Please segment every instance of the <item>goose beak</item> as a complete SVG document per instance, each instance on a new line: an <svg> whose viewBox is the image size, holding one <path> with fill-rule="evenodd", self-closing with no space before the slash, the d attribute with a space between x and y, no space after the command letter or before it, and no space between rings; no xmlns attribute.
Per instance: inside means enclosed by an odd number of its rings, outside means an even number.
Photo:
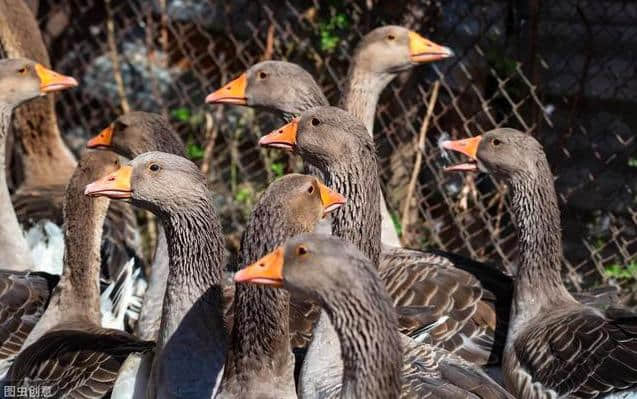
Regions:
<svg viewBox="0 0 637 399"><path fill-rule="evenodd" d="M108 148L111 146L113 131L113 126L112 124L102 130L99 134L92 138L87 142L87 148L91 149L104 148Z"/></svg>
<svg viewBox="0 0 637 399"><path fill-rule="evenodd" d="M482 136L476 136L467 139L457 140L447 140L442 142L441 146L446 149L462 153L468 156L473 162L455 165L445 168L444 171L477 171L477 151L482 138Z"/></svg>
<svg viewBox="0 0 637 399"><path fill-rule="evenodd" d="M453 56L454 54L450 48L437 44L423 37L415 32L411 31L408 33L409 47L409 53L410 61L414 63L423 63L435 61Z"/></svg>
<svg viewBox="0 0 637 399"><path fill-rule="evenodd" d="M321 200L323 207L323 216L325 216L330 212L342 206L346 202L346 198L340 194L330 189L326 186L320 183L319 184L319 188Z"/></svg>
<svg viewBox="0 0 637 399"><path fill-rule="evenodd" d="M85 189L85 195L92 197L107 197L113 199L128 199L132 197L131 180L133 168L129 165L124 165L118 170L94 182L87 185Z"/></svg>
<svg viewBox="0 0 637 399"><path fill-rule="evenodd" d="M52 92L58 91L78 86L77 80L69 76L62 75L52 70L46 68L40 64L35 64L35 70L40 80L40 90L42 95Z"/></svg>
<svg viewBox="0 0 637 399"><path fill-rule="evenodd" d="M299 119L295 117L291 122L280 128L262 137L259 141L259 145L266 147L270 147L281 148L287 150L293 150L296 144L296 141Z"/></svg>
<svg viewBox="0 0 637 399"><path fill-rule="evenodd" d="M235 274L234 278L235 282L241 283L246 282L268 285L279 287L283 287L283 277L284 251L283 247L279 247L272 252L266 255L254 263L242 269Z"/></svg>
<svg viewBox="0 0 637 399"><path fill-rule="evenodd" d="M247 87L247 77L246 73L244 73L221 88L213 92L206 97L205 102L211 104L228 104L247 105L247 100L245 92Z"/></svg>

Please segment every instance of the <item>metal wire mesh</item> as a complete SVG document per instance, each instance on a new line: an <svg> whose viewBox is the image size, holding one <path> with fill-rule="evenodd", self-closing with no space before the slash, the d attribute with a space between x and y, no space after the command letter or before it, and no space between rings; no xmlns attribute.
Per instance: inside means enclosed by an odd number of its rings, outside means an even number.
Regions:
<svg viewBox="0 0 637 399"><path fill-rule="evenodd" d="M575 289L613 281L632 288L637 270L637 199L635 195L637 159L634 110L637 87L636 57L637 28L633 27L637 6L628 1L586 2L585 10L577 0L549 2L487 1L409 1L323 2L313 1L209 2L202 0L109 1L93 0L41 0L36 12L55 68L79 78L82 87L60 96L57 106L61 128L69 145L76 147L113 120L125 107L167 113L187 144L189 156L209 173L229 242L235 244L257 192L276 176L293 168L295 164L280 154L259 149L255 142L261 135L281 123L271 116L245 108L206 106L205 95L262 59L283 59L301 64L314 75L333 105L337 103L353 49L361 36L379 24L402 24L454 49L457 56L450 60L416 68L399 76L384 92L378 105L375 134L384 193L396 220L408 222L398 227L405 245L419 248L429 246L462 253L478 259L495 261L514 271L517 256L515 231L504 186L487 177L445 175L441 171L447 161L436 145L441 135L459 138L507 125L535 135L544 144L555 175L562 214L565 276ZM423 149L416 146L434 81L441 83ZM423 158L411 199L405 197L418 152Z"/></svg>

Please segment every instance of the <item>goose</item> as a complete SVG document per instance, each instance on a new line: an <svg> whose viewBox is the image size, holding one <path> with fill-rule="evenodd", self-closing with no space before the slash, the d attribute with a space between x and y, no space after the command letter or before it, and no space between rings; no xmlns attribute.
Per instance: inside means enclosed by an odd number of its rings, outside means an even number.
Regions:
<svg viewBox="0 0 637 399"><path fill-rule="evenodd" d="M497 364L504 341L512 288L511 279L489 267L453 254L436 251L419 251L383 246L380 261L383 268L396 270L396 291L392 295L400 295L406 299L415 292L421 292L413 302L419 305L427 302L438 306L430 307L430 317L427 322L437 322L430 334L433 343L441 345L450 351L457 352L468 360L482 364ZM312 76L298 65L281 61L265 61L254 65L239 78L209 95L205 101L212 103L241 104L274 110L286 120L298 115L314 106L329 105ZM372 36L364 40L356 54L368 54L363 59L369 63L381 57L369 58L369 49L388 47L379 37ZM421 285L415 290L404 282L414 281L421 282L426 279L433 281L438 280L446 285L471 287L471 290L449 291L436 289L437 284ZM350 103L376 103L376 100L355 101L356 94L345 95ZM307 171L318 177L323 177L321 171L306 162ZM373 124L373 112L355 116L367 118L366 125ZM408 68L409 61L400 61L391 69ZM408 52L405 44L402 50L389 59L403 60L399 55ZM359 63L354 63L350 71L350 76L361 76L364 72L352 72ZM416 323L410 327L414 332L419 330L423 323ZM307 345L307 341L301 340L297 346L302 347ZM468 294L465 298L460 298L460 292ZM351 83L352 90L360 85ZM382 67L371 63L376 70ZM494 339L494 330L500 331ZM452 268L463 269L456 272ZM357 88L356 93L363 95Z"/></svg>
<svg viewBox="0 0 637 399"><path fill-rule="evenodd" d="M223 319L222 275L224 266L224 246L222 233L213 203L212 195L206 186L206 178L194 163L177 155L160 152L147 152L136 157L117 171L86 186L85 194L91 196L104 196L112 199L128 201L137 207L151 211L163 225L168 245L169 269L160 327L150 381L147 392L148 397L194 398L210 398L216 394L223 372L227 346L226 330Z"/></svg>
<svg viewBox="0 0 637 399"><path fill-rule="evenodd" d="M110 391L122 363L130 352L143 352L153 349L153 342L141 340L123 331L101 327L100 300L98 279L100 270L100 240L102 228L109 203L108 199L91 199L84 196L84 186L99 176L117 169L120 163L114 154L94 152L85 155L80 161L68 185L64 206L65 220L64 232L65 238L64 272L52 295L46 311L29 336L33 343L27 342L9 369L4 384L38 390L48 389L51 397L71 397L100 398Z"/></svg>
<svg viewBox="0 0 637 399"><path fill-rule="evenodd" d="M11 203L5 173L0 173L0 269L0 283L2 288L0 298L0 333L4 339L0 345L0 369L6 371L10 362L20 349L24 341L45 309L53 288L60 277L44 272L38 273L23 235ZM0 165L4 165L6 140L11 121L11 116L14 109L24 103L52 92L76 86L77 82L73 78L61 75L44 67L40 64L24 59L5 59L0 61L0 137Z"/></svg>
<svg viewBox="0 0 637 399"><path fill-rule="evenodd" d="M381 92L397 74L418 64L432 62L453 56L451 49L437 44L404 27L391 25L376 28L365 35L355 50L349 70L340 106L364 121L370 135L372 135L376 105ZM329 105L309 74L296 71L286 77L295 79L284 85L268 84L270 80L281 78L285 79L285 68L273 66L266 61L253 67L251 73L245 73L221 88L207 96L206 102L256 106L273 109L287 118L300 113L314 106ZM382 242L392 247L400 247L400 242L384 199L381 196L382 228ZM291 84L299 91L295 93L287 90Z"/></svg>
<svg viewBox="0 0 637 399"><path fill-rule="evenodd" d="M157 114L138 111L133 111L121 116L86 143L88 148L114 151L120 155L132 158L144 152L159 151L181 155L185 152L183 143L166 118ZM148 289L145 295L138 325L138 335L144 339L155 339L161 317L161 308L168 271L168 258L163 231L159 225L158 234L158 243L152 268ZM150 370L149 364L152 360L152 352L143 354L132 354L123 366L113 391L119 398L134 397L138 392L144 392ZM318 313L318 308L302 301L295 301L290 304L290 340L293 348L302 347L307 341L313 326L312 322ZM231 331L234 308L233 302L235 297L234 285L225 285L224 290L224 316L229 331Z"/></svg>
<svg viewBox="0 0 637 399"><path fill-rule="evenodd" d="M28 234L42 238L29 244L35 256L42 256L53 261L37 263L38 270L54 274L62 273L58 266L62 266L63 247L47 243L63 242L62 233L62 206L66 185L76 166L76 159L64 143L59 130L52 96L46 96L29 102L16 110L14 121L15 153L19 160L19 175L16 180L20 183L12 193L12 201L18 220L25 228L29 227ZM6 1L0 1L0 44L9 57L31 59L45 66L50 65L50 59L35 17L25 1ZM109 209L103 235L102 257L103 277L108 281L115 281L120 275L120 268L134 254L136 266L144 266L136 219L129 205L115 202ZM56 227L47 226L52 222Z"/></svg>
<svg viewBox="0 0 637 399"><path fill-rule="evenodd" d="M294 374L294 358L291 351L288 327L289 298L286 292L252 285L237 285L235 293L235 320L219 398L296 398ZM345 198L326 187L315 177L297 174L289 174L274 181L258 199L242 237L239 264L243 265L251 263L299 233L313 231L321 218L329 212L335 210L345 202Z"/></svg>
<svg viewBox="0 0 637 399"><path fill-rule="evenodd" d="M551 170L541 144L531 136L510 128L499 128L468 139L442 142L442 147L467 155L472 162L448 167L448 171L480 171L492 174L496 178L506 182L511 191L512 210L518 231L520 259L503 362L503 371L507 388L519 399L532 399L566 397L591 398L609 397L618 398L633 397L637 391L637 313L615 306L604 309L580 303L566 289L560 275L562 249L560 215Z"/></svg>
<svg viewBox="0 0 637 399"><path fill-rule="evenodd" d="M318 397L363 398L375 399L405 398L511 398L509 394L484 374L479 367L441 349L424 344L418 345L398 332L398 315L372 261L355 246L342 239L333 236L313 234L302 234L290 239L283 245L235 274L235 280L239 283L253 283L285 288L292 295L300 295L314 299L327 313L338 334L344 368L342 379L332 386L328 393Z"/></svg>
<svg viewBox="0 0 637 399"><path fill-rule="evenodd" d="M378 268L380 276L400 313L401 331L421 341L444 347L446 335L451 333L459 337L460 343L448 342L453 349L467 347L461 354L472 351L486 359L494 348L494 337L503 317L501 313L509 308L510 300L501 303L482 288L480 281L469 273L436 261L435 255L427 262L396 264L381 262L380 221L381 217L378 202L380 189L377 171L374 145L362 121L346 111L335 107L318 107L302 113L300 118L260 139L261 146L291 149L307 163L312 164L321 170L326 183L348 199L346 204L332 213L332 233L355 244ZM314 331L315 336L309 347L307 357L302 369L301 384L306 391L321 391L323 382L319 377L328 370L338 370L337 364L339 360L335 335L325 317L321 317Z"/></svg>

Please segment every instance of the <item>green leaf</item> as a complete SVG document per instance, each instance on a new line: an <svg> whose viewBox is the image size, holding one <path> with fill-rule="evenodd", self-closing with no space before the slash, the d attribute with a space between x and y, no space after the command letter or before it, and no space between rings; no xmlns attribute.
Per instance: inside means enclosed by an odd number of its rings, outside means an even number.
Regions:
<svg viewBox="0 0 637 399"><path fill-rule="evenodd" d="M270 167L271 170L277 178L283 176L284 174L284 167L283 163L279 162L273 162Z"/></svg>
<svg viewBox="0 0 637 399"><path fill-rule="evenodd" d="M191 117L191 113L189 109L185 107L180 107L171 111L171 116L175 119L181 122L185 123L189 121Z"/></svg>
<svg viewBox="0 0 637 399"><path fill-rule="evenodd" d="M189 142L186 147L186 151L188 158L194 161L202 159L204 155L204 151L202 147L196 143L192 142Z"/></svg>
<svg viewBox="0 0 637 399"><path fill-rule="evenodd" d="M397 213L395 212L390 212L392 220L393 223L399 237L402 236L402 225L399 217Z"/></svg>

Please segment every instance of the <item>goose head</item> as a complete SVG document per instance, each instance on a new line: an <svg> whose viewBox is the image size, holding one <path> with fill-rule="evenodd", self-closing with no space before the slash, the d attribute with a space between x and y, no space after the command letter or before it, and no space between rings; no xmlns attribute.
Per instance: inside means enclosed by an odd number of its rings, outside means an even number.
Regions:
<svg viewBox="0 0 637 399"><path fill-rule="evenodd" d="M319 167L328 164L333 165L350 162L358 156L358 152L362 144L373 150L373 144L362 121L346 111L336 107L326 106L324 107L316 107L302 113L300 117L280 128L273 131L259 140L260 146L280 148L298 153L305 160Z"/></svg>
<svg viewBox="0 0 637 399"><path fill-rule="evenodd" d="M498 178L509 179L515 176L524 175L534 175L538 173L539 169L538 160L543 160L546 164L546 159L541 144L532 136L511 128L500 128L489 131L482 135L460 140L450 140L442 142L441 146L446 149L462 153L470 158L470 162L459 164L445 168L445 171L480 171L492 174Z"/></svg>
<svg viewBox="0 0 637 399"><path fill-rule="evenodd" d="M255 107L262 107L267 109L296 115L303 111L300 107L308 107L328 104L327 100L312 76L304 69L296 64L283 61L263 61L252 66L243 74L207 96L206 102L212 104L234 104Z"/></svg>
<svg viewBox="0 0 637 399"><path fill-rule="evenodd" d="M447 47L437 44L415 32L400 26L391 25L377 28L366 34L356 48L354 52L353 62L356 68L377 74L387 73L392 74L408 69L417 64L432 62L453 56L453 51Z"/></svg>
<svg viewBox="0 0 637 399"><path fill-rule="evenodd" d="M331 290L340 290L347 289L348 285L352 286L360 284L365 273L361 273L360 267L365 267L368 273L373 273L369 262L360 251L350 244L339 238L331 236L310 233L296 236L260 259L237 272L234 277L235 281L241 283L253 283L278 287L283 287L296 294L309 297L318 301L327 296Z"/></svg>
<svg viewBox="0 0 637 399"><path fill-rule="evenodd" d="M108 175L86 186L85 195L96 197L103 196L118 200L128 201L138 207L149 210L155 214L178 213L191 208L209 197L205 177L196 165L187 159L176 155L160 152L148 152L138 156L115 172Z"/></svg>
<svg viewBox="0 0 637 399"><path fill-rule="evenodd" d="M45 95L49 93L66 89L79 85L74 78L65 76L46 68L40 64L27 59L12 58L14 59L8 59L0 60L0 104L6 104L13 108L29 100Z"/></svg>
<svg viewBox="0 0 637 399"><path fill-rule="evenodd" d="M160 114L137 111L132 111L121 116L87 142L87 148L110 150L131 159L145 152L158 151L180 155L185 152L183 143L171 126L167 118Z"/></svg>

